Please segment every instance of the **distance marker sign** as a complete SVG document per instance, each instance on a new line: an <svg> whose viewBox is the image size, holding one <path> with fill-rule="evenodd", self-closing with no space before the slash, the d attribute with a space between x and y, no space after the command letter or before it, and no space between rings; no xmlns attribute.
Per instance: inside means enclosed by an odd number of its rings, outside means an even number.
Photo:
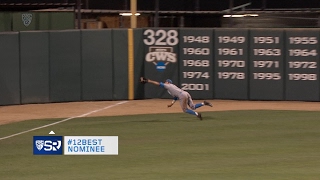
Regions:
<svg viewBox="0 0 320 180"><path fill-rule="evenodd" d="M179 37L179 33L178 29L173 29L144 29L143 34L143 42L145 46L145 57L144 61L145 69L145 77L156 81L163 82L167 79L171 79L174 84L178 85L178 51ZM164 88L155 88L154 85L147 84L143 87L145 87L145 98L173 98L167 92Z"/></svg>

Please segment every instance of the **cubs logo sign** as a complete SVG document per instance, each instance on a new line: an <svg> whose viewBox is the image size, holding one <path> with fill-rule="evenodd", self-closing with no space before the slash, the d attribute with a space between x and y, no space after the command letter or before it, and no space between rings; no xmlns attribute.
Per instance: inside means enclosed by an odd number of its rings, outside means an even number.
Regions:
<svg viewBox="0 0 320 180"><path fill-rule="evenodd" d="M24 13L26 14L22 14L22 21L24 25L25 27L26 25L26 27L30 25L32 21L32 14L28 13Z"/></svg>

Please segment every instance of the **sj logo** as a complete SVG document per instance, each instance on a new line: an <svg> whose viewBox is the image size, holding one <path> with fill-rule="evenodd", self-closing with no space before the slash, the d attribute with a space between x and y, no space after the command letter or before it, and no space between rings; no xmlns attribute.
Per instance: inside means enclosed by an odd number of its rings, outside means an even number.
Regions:
<svg viewBox="0 0 320 180"><path fill-rule="evenodd" d="M55 142L54 142L50 140L45 140L47 141L41 140L37 140L36 143L37 148L40 152L41 151L43 147L44 151L56 151L60 149L61 147L61 143L63 143L59 140Z"/></svg>
<svg viewBox="0 0 320 180"><path fill-rule="evenodd" d="M58 154L62 155L62 136L34 136L33 140L34 144L33 153L36 155L47 155Z"/></svg>

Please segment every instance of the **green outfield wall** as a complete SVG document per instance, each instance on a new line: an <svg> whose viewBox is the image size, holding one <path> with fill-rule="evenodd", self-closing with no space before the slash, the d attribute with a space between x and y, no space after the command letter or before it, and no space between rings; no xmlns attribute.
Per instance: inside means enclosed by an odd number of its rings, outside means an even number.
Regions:
<svg viewBox="0 0 320 180"><path fill-rule="evenodd" d="M30 32L26 31L24 32L20 32L20 68L21 100L21 104L34 103L45 103L50 102L49 94L50 90L49 67L49 32Z"/></svg>
<svg viewBox="0 0 320 180"><path fill-rule="evenodd" d="M270 100L320 101L319 71L320 29L257 29L171 28L140 29L66 30L32 31L28 30L0 33L0 70L0 105L85 101L112 100L123 100L153 98L171 98L165 90L150 84L141 85L138 77L143 76L158 81L164 81L169 78L179 87L189 92L194 99ZM36 22L46 21L51 15L44 13ZM8 25L2 20L0 28L6 29ZM22 14L12 14L12 19L18 19ZM0 13L0 19L4 19L8 14ZM40 25L30 23L32 30ZM18 24L14 26L17 30L24 27ZM42 23L43 29L52 25Z"/></svg>

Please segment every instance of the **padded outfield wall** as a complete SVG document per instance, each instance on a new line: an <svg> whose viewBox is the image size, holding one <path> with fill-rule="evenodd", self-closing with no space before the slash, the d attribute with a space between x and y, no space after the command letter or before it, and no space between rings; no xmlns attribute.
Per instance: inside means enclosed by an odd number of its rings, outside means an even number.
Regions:
<svg viewBox="0 0 320 180"><path fill-rule="evenodd" d="M219 99L252 100L288 100L311 101L319 101L319 39L320 29L200 29L144 29L145 56L145 64L146 68L145 75L158 81L163 81L167 78L172 78L175 83L183 89L188 91L195 99L208 99L212 98ZM160 97L165 94L165 90L155 89L150 85L145 85L145 98Z"/></svg>
<svg viewBox="0 0 320 180"><path fill-rule="evenodd" d="M150 84L143 85L138 82L140 75L158 81L163 81L169 78L177 85L191 94L194 99L224 99L247 100L284 100L319 101L319 50L320 29L221 29L205 28L201 29L185 28L154 28L150 29L133 29L76 30L0 32L1 47L0 52L0 105L81 101L142 99L147 98L170 98L167 91Z"/></svg>

